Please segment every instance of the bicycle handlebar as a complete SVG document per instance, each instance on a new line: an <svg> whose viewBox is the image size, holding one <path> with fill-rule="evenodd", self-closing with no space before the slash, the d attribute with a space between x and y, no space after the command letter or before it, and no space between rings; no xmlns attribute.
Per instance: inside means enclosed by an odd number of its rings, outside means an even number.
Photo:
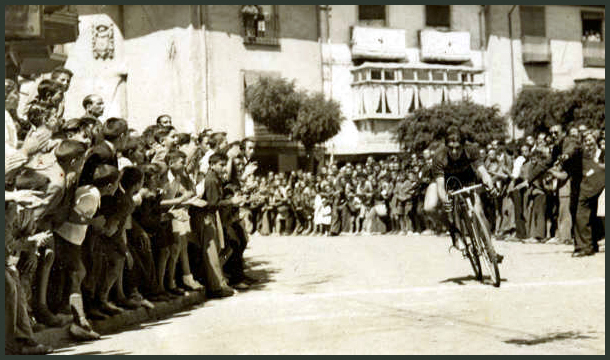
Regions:
<svg viewBox="0 0 610 360"><path fill-rule="evenodd" d="M470 186L462 188L462 189L454 191L455 192L449 192L449 196L452 197L459 194L467 192L471 192L471 191L475 190L484 186L483 184L477 184Z"/></svg>

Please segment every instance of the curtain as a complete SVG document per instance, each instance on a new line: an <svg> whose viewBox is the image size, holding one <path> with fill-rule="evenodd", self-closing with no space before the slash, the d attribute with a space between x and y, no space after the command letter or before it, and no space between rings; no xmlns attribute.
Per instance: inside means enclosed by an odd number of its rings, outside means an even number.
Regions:
<svg viewBox="0 0 610 360"><path fill-rule="evenodd" d="M447 88L447 92L448 98L450 102L459 102L463 100L463 87L461 86L451 86Z"/></svg>
<svg viewBox="0 0 610 360"><path fill-rule="evenodd" d="M363 94L364 98L365 110L366 114L374 114L379 106L381 98L381 87L378 85L370 85L366 87L365 86Z"/></svg>
<svg viewBox="0 0 610 360"><path fill-rule="evenodd" d="M386 105L389 110L390 113L396 115L400 113L399 106L398 86L394 86L393 85L389 86L386 86L385 89L386 101Z"/></svg>
<svg viewBox="0 0 610 360"><path fill-rule="evenodd" d="M412 85L406 85L402 84L404 85L400 85L400 114L405 116L408 112L413 102L414 95L416 92L416 88Z"/></svg>
<svg viewBox="0 0 610 360"><path fill-rule="evenodd" d="M425 85L420 88L419 94L422 106L426 107L430 107L437 104L441 103L443 95L443 86Z"/></svg>
<svg viewBox="0 0 610 360"><path fill-rule="evenodd" d="M422 85L424 86L420 86L418 94L419 94L419 96L420 102L423 107L429 107L431 104L431 90L432 86L428 85Z"/></svg>

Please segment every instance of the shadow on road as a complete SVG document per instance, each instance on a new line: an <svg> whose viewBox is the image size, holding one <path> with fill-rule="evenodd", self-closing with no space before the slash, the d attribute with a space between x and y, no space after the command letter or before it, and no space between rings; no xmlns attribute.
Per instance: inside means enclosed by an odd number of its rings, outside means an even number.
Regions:
<svg viewBox="0 0 610 360"><path fill-rule="evenodd" d="M466 285L467 282L471 282L478 283L478 281L473 275L472 275L461 277L449 278L438 282L441 283L454 283L458 285Z"/></svg>
<svg viewBox="0 0 610 360"><path fill-rule="evenodd" d="M576 332L562 332L560 333L551 333L544 336L536 337L529 339L513 339L505 340L504 343L511 344L532 346L556 341L568 340L585 339L590 339L594 337L586 335Z"/></svg>
<svg viewBox="0 0 610 360"><path fill-rule="evenodd" d="M267 261L257 260L253 260L250 258L246 257L244 258L245 266L244 273L249 277L257 280L258 281L250 286L249 290L259 290L264 289L269 283L276 282L273 275L279 272L278 269L271 268L267 266L270 263Z"/></svg>
<svg viewBox="0 0 610 360"><path fill-rule="evenodd" d="M467 285L467 283L479 283L479 279L478 281L473 275L469 275L469 276L450 278L440 281L438 282L441 283L454 283L458 285ZM489 283L492 281L491 280L490 276L483 276L483 283ZM508 280L505 278L501 278L501 282L505 282Z"/></svg>
<svg viewBox="0 0 610 360"><path fill-rule="evenodd" d="M71 354L69 355L129 355L132 353L131 352L120 350L109 350L107 351L97 351L79 352ZM57 349L52 353L56 355L57 355L74 350L74 348L64 348L57 350ZM91 342L81 342L77 345L82 345Z"/></svg>

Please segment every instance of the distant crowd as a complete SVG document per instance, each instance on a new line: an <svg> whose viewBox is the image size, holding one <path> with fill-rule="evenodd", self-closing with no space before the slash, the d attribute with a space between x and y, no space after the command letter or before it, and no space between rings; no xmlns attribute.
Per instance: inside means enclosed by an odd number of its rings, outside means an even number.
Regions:
<svg viewBox="0 0 610 360"><path fill-rule="evenodd" d="M94 93L82 99L83 117L64 119L65 98L73 73L60 67L38 85L36 97L26 105L26 116L18 115L19 84L5 78L5 252L6 352L18 354L46 354L53 349L33 340L34 328L69 326L71 336L82 341L99 339L90 319L104 319L129 309L155 307L155 303L183 296L188 291L206 291L209 297L226 297L249 288L258 281L245 275L243 255L251 234L263 235L418 234L444 234L447 230L433 212L425 212L428 191L434 191L433 167L437 148L351 163L330 163L314 173L302 171L273 173L259 167L254 158L255 143L251 138L228 143L226 133L207 129L199 133L182 133L173 128L171 115L161 115L141 133L131 128L128 120L114 117L104 118L104 100ZM575 235L587 230L593 231L592 249L597 250L597 240L605 237L603 195L595 194L594 214L585 229L578 226L579 202L587 188L578 188L585 183L578 174L579 168L557 164L532 177L539 165L548 161L563 138L582 145L582 159L605 169L605 129L553 126L548 133L533 134L516 143L493 142L480 148L480 156L501 194L487 201L486 211L497 239L573 244ZM519 187L525 178L528 186Z"/></svg>

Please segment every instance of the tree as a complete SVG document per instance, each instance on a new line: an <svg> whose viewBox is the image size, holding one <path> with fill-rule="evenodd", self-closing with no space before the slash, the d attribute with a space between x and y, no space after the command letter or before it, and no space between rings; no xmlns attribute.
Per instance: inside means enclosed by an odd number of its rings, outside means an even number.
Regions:
<svg viewBox="0 0 610 360"><path fill-rule="evenodd" d="M254 121L265 125L271 132L279 134L288 135L292 133L292 125L296 120L303 94L295 90L295 85L294 81L289 81L283 78L267 77L262 77L257 83L247 86L245 92L245 102L246 108L252 116Z"/></svg>
<svg viewBox="0 0 610 360"><path fill-rule="evenodd" d="M316 94L303 96L301 102L297 118L292 127L292 133L293 139L301 142L304 146L310 160L308 170L312 170L313 160L313 150L315 146L328 140L337 134L341 128L341 124L345 119L341 111L339 102L332 100L327 100L322 93L314 93Z"/></svg>
<svg viewBox="0 0 610 360"><path fill-rule="evenodd" d="M310 95L303 91L296 91L294 82L281 78L262 77L258 83L246 87L245 101L247 110L251 113L253 120L267 126L270 131L277 134L291 135L293 139L302 143L310 159L310 170L313 164L313 150L317 144L323 143L337 134L340 130L344 117L341 112L339 103L332 100L326 100L323 94L318 92Z"/></svg>
<svg viewBox="0 0 610 360"><path fill-rule="evenodd" d="M443 139L449 126L456 125L461 129L467 140L486 145L495 139L505 139L507 132L506 119L500 115L499 107L487 107L468 101L436 105L430 108L424 108L418 109L401 121L398 126L397 135L398 140L404 149L419 152L429 147L433 142Z"/></svg>
<svg viewBox="0 0 610 360"><path fill-rule="evenodd" d="M573 121L576 123L583 123L592 128L601 128L605 126L605 82L600 82L578 85L573 88L569 94L574 108L573 111Z"/></svg>
<svg viewBox="0 0 610 360"><path fill-rule="evenodd" d="M553 125L558 124L583 123L591 127L600 128L605 122L605 82L600 82L577 85L570 90L530 89L522 90L510 110L510 114L516 125L524 130L527 134L546 131Z"/></svg>

